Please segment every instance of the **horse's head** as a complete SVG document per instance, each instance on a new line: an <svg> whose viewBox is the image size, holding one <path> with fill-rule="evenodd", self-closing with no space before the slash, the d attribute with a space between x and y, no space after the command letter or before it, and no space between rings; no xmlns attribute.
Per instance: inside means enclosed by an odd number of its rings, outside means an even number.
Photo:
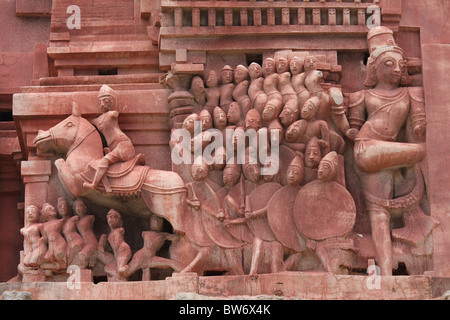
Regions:
<svg viewBox="0 0 450 320"><path fill-rule="evenodd" d="M67 153L75 141L83 119L76 103L74 101L71 115L67 118L48 130L47 131L39 130L38 134L33 141L37 148L37 154L46 154L53 152L63 154Z"/></svg>

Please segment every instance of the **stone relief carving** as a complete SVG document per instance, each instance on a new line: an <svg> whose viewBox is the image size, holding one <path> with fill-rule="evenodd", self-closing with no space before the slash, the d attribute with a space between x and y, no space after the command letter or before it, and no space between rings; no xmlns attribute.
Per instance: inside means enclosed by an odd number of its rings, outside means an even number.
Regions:
<svg viewBox="0 0 450 320"><path fill-rule="evenodd" d="M318 69L316 56L309 54L265 59L262 66L255 62L248 66L238 65L234 70L228 65L222 66L220 79L214 70L208 71L205 78L194 76L189 86L193 103L180 127L189 133L192 147L198 139L204 151L213 141L210 129L217 129L225 138L227 129L234 129L230 145L225 142L215 152L215 159L223 159L221 163L207 164L204 158L189 154L192 164L173 164L173 172L156 170L146 166L142 155L136 154L131 141L118 127L117 93L106 85L102 87L98 96L101 115L91 122L83 118L80 107L74 102L72 115L47 131L40 131L35 141L38 150L45 154L55 148L66 156L55 161L61 183L73 199L58 199L59 219L51 205L43 206L40 221L38 206L28 206L25 216L27 224L22 230L25 245L20 269L23 274L30 269L50 269L45 263L55 263L50 272L60 272L72 264L91 270L100 265L110 281L126 281L138 270L143 270L143 280L150 280L150 268L169 268L176 272L216 272L239 275L304 270L316 270L344 274L366 267L368 259L375 259L383 275L390 275L399 263L404 263L410 274L422 274L432 260L431 231L439 223L426 214L420 204L426 191L420 164L425 158L425 105L421 87L401 87L405 76L405 58L388 28L378 27L368 33L370 56L367 66L367 90L344 95L338 88L324 85L324 72ZM121 214L146 217L150 229L142 232L142 248L131 248L125 240ZM93 231L94 215L86 215L86 204L90 202L107 207L110 233L97 238ZM266 158L253 159L247 133L252 131L267 135ZM356 233L354 229L359 210L368 215L371 229L369 234ZM361 195L349 192L347 177L348 169L357 175L362 189ZM186 151L178 141L170 140L170 146L180 156ZM242 140L247 150L238 164L238 143ZM161 232L161 217L169 222L173 232ZM158 256L158 250L168 241L168 256ZM354 199L362 195L364 208L358 210ZM263 173L274 164L280 169L274 173ZM195 123L201 123L202 132L196 135ZM71 216L69 203L73 201L76 215ZM106 139L108 147L103 149L100 134ZM279 154L273 151L279 143ZM113 251L104 250L109 245Z"/></svg>

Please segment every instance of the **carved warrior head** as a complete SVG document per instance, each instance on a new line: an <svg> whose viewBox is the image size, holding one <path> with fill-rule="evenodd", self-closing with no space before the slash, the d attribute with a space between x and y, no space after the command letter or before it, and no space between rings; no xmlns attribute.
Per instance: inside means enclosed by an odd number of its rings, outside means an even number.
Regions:
<svg viewBox="0 0 450 320"><path fill-rule="evenodd" d="M196 121L200 121L200 118L198 114L194 113L186 117L184 121L183 120L182 128L189 131L192 137L193 135L194 137L194 133L195 123Z"/></svg>
<svg viewBox="0 0 450 320"><path fill-rule="evenodd" d="M57 218L57 212L55 208L52 204L48 203L44 203L41 209L41 214L45 222L52 218Z"/></svg>
<svg viewBox="0 0 450 320"><path fill-rule="evenodd" d="M299 185L303 179L304 171L304 162L299 156L295 156L289 165L287 169L286 176L286 180L288 184L288 185L292 186Z"/></svg>
<svg viewBox="0 0 450 320"><path fill-rule="evenodd" d="M367 71L365 85L369 87L372 87L376 85L378 80L376 73L376 69L386 55L396 56L400 58L403 70L404 66L403 57L404 54L402 49L396 45L393 35L393 31L387 27L381 26L373 28L369 31L367 37L369 49L370 56L367 63ZM408 79L402 79L404 82Z"/></svg>
<svg viewBox="0 0 450 320"><path fill-rule="evenodd" d="M213 111L213 119L214 127L218 129L222 129L226 127L227 123L227 115L223 109L217 106L216 106Z"/></svg>
<svg viewBox="0 0 450 320"><path fill-rule="evenodd" d="M257 63L256 62L252 62L249 66L248 68L249 74L251 79L256 79L262 76L262 67Z"/></svg>
<svg viewBox="0 0 450 320"><path fill-rule="evenodd" d="M261 123L261 116L259 112L255 109L250 109L247 113L245 119L246 130L251 129L255 129L253 130L258 131L260 129Z"/></svg>
<svg viewBox="0 0 450 320"><path fill-rule="evenodd" d="M97 97L99 101L101 109L102 108L110 108L107 110L115 109L117 108L118 102L118 98L117 94L112 88L107 85L103 85L100 89L100 90Z"/></svg>
<svg viewBox="0 0 450 320"><path fill-rule="evenodd" d="M306 120L311 120L317 113L319 109L320 105L320 98L317 96L313 96L307 100L301 110L301 117Z"/></svg>
<svg viewBox="0 0 450 320"><path fill-rule="evenodd" d="M33 205L28 205L25 211L25 218L26 222L31 223L40 221L39 220L39 209L37 206Z"/></svg>
<svg viewBox="0 0 450 320"><path fill-rule="evenodd" d="M236 82L239 83L245 80L247 80L249 74L249 70L244 66L242 65L238 65L235 70L235 74L234 74Z"/></svg>
<svg viewBox="0 0 450 320"><path fill-rule="evenodd" d="M317 168L322 158L322 151L318 141L319 139L315 136L311 138L306 147L305 153L305 157L304 161L307 168L311 168L312 169Z"/></svg>
<svg viewBox="0 0 450 320"><path fill-rule="evenodd" d="M241 110L239 104L236 102L232 102L229 107L227 118L229 123L234 125L238 124L241 119Z"/></svg>
<svg viewBox="0 0 450 320"><path fill-rule="evenodd" d="M73 204L74 210L77 214L78 216L82 217L86 215L87 211L87 206L84 200L80 198L79 198L75 200Z"/></svg>
<svg viewBox="0 0 450 320"><path fill-rule="evenodd" d="M287 58L281 57L277 59L276 69L278 73L283 73L289 71L289 66Z"/></svg>
<svg viewBox="0 0 450 320"><path fill-rule="evenodd" d="M202 123L202 131L206 131L207 130L212 129L213 126L212 119L211 115L208 110L204 109L200 112L199 118Z"/></svg>
<svg viewBox="0 0 450 320"><path fill-rule="evenodd" d="M208 166L201 155L195 159L195 160L191 167L191 176L192 176L194 180L198 181L202 180L206 178L209 172Z"/></svg>
<svg viewBox="0 0 450 320"><path fill-rule="evenodd" d="M63 217L70 216L71 214L71 208L66 198L64 197L59 197L57 200L57 208L58 212L62 218Z"/></svg>
<svg viewBox="0 0 450 320"><path fill-rule="evenodd" d="M338 165L338 158L337 153L333 151L333 152L328 153L320 162L318 172L318 177L320 181L327 182L332 181L336 174Z"/></svg>
<svg viewBox="0 0 450 320"><path fill-rule="evenodd" d="M212 70L208 72L205 83L207 84L205 85L209 88L217 87L219 84L219 79L217 73L213 70Z"/></svg>
<svg viewBox="0 0 450 320"><path fill-rule="evenodd" d="M234 186L239 180L242 170L241 165L236 163L230 163L227 163L223 171L223 182L225 186L230 187Z"/></svg>
<svg viewBox="0 0 450 320"><path fill-rule="evenodd" d="M110 209L108 213L107 214L107 222L111 229L121 228L123 224L123 221L120 212L114 209Z"/></svg>
<svg viewBox="0 0 450 320"><path fill-rule="evenodd" d="M301 73L303 69L304 62L305 61L297 56L292 57L289 64L292 75L296 75Z"/></svg>
<svg viewBox="0 0 450 320"><path fill-rule="evenodd" d="M250 156L246 156L245 161L243 165L243 171L244 175L247 179L248 180L252 182L257 183L259 182L261 176L260 173L260 166L257 161L258 160Z"/></svg>
<svg viewBox="0 0 450 320"><path fill-rule="evenodd" d="M222 84L227 84L232 83L233 79L233 70L229 65L225 65L222 69L221 72L222 78L221 76Z"/></svg>

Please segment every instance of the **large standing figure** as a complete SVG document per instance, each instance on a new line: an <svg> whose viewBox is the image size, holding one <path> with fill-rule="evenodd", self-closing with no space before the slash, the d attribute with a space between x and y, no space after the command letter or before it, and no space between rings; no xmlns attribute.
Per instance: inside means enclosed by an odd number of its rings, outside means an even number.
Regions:
<svg viewBox="0 0 450 320"><path fill-rule="evenodd" d="M344 125L345 119L341 116L339 126L343 133L351 140L355 140L354 155L357 172L361 180L365 199L366 209L369 215L372 235L376 253L376 261L379 266L382 275L392 275L392 250L390 224L390 214L388 207L372 199L382 199L387 203L394 198L395 184L394 176L397 169L411 167L423 160L425 156L425 139L426 123L422 88L400 86L404 78L406 63L402 49L395 44L392 31L385 27L376 27L368 32L368 40L370 55L367 66L367 76L366 85L373 88L350 94L349 99L348 123ZM406 134L400 134L406 127Z"/></svg>

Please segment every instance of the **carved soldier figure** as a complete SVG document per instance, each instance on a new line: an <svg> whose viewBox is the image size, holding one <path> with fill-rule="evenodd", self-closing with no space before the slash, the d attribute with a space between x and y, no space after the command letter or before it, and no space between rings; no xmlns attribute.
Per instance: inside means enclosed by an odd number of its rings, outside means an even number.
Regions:
<svg viewBox="0 0 450 320"><path fill-rule="evenodd" d="M227 114L230 105L233 100L233 92L235 88L235 84L233 82L233 69L229 66L227 65L222 68L221 73L220 97L220 106Z"/></svg>
<svg viewBox="0 0 450 320"><path fill-rule="evenodd" d="M291 80L291 74L289 71L289 65L287 59L283 58L279 58L277 62L277 71L279 75L279 84L278 84L283 100L283 108L281 113L280 118L282 122L285 126L288 126L294 122L298 118L299 108L298 104L299 104L297 95L292 85Z"/></svg>
<svg viewBox="0 0 450 320"><path fill-rule="evenodd" d="M135 149L131 141L120 129L118 123L119 112L115 110L118 106L117 95L109 86L103 85L100 90L98 97L99 104L102 114L97 118L92 121L93 123L102 134L106 140L108 147L104 149L106 154L101 161L98 167L92 183L83 182L83 187L93 189L95 189L106 173L110 165L119 162L129 161L135 157Z"/></svg>
<svg viewBox="0 0 450 320"><path fill-rule="evenodd" d="M211 113L216 106L219 106L220 102L221 90L219 86L219 79L217 74L214 70L210 70L207 75L205 82L206 86L205 91L206 98L206 102L204 108L210 112Z"/></svg>
<svg viewBox="0 0 450 320"><path fill-rule="evenodd" d="M194 137L195 135L195 130L194 132L195 127L195 123L196 121L200 121L200 118L198 114L194 113L186 117L184 121L183 120L182 128L188 131L189 131L191 137Z"/></svg>
<svg viewBox="0 0 450 320"><path fill-rule="evenodd" d="M288 167L286 173L286 179L287 185L292 186L298 186L302 182L304 175L304 163L302 158L298 156L296 156L291 162Z"/></svg>
<svg viewBox="0 0 450 320"><path fill-rule="evenodd" d="M87 207L84 201L79 197L73 204L75 213L79 216L79 220L76 223L78 232L79 232L83 239L84 245L80 252L78 254L76 260L76 264L82 268L93 267L95 263L96 259L96 254L97 250L98 242L93 230L93 226L95 218L95 215L88 215Z"/></svg>
<svg viewBox="0 0 450 320"><path fill-rule="evenodd" d="M353 240L347 237L353 229L356 217L356 207L353 199L350 193L340 184L333 181L338 171L339 166L339 162L337 153L333 151L326 155L319 163L318 175L318 179L302 187L297 196L294 206L294 218L297 228L307 239L307 245L318 257L326 271L336 273L345 273L347 268L351 263L353 255L355 251Z"/></svg>
<svg viewBox="0 0 450 320"><path fill-rule="evenodd" d="M227 126L227 114L220 107L216 107L213 111L213 123L215 128L221 131L223 131Z"/></svg>
<svg viewBox="0 0 450 320"><path fill-rule="evenodd" d="M238 103L233 101L230 105L227 115L227 118L230 125L234 125L236 127L244 126L244 121L245 115L242 114L241 109Z"/></svg>
<svg viewBox="0 0 450 320"><path fill-rule="evenodd" d="M279 116L282 108L283 98L279 90L278 91L279 76L276 72L276 60L272 58L268 58L263 62L264 85L264 90L267 96L267 102L262 113L262 117L265 122L269 123L274 119Z"/></svg>
<svg viewBox="0 0 450 320"><path fill-rule="evenodd" d="M50 263L56 263L58 269L63 269L67 267L67 258L66 254L67 250L67 244L61 233L64 222L64 219L58 219L56 210L52 204L48 203L44 203L41 210L41 214L45 222L42 225L41 233L46 240L48 249L44 257L44 261Z"/></svg>
<svg viewBox="0 0 450 320"><path fill-rule="evenodd" d="M212 128L213 128L213 120L210 112L206 110L203 110L200 112L199 119L202 123L202 128L201 126L202 132L204 132Z"/></svg>
<svg viewBox="0 0 450 320"><path fill-rule="evenodd" d="M20 230L20 232L24 237L24 255L23 264L26 266L37 267L43 263L44 256L47 250L45 239L41 235L40 230L42 225L39 221L39 208L33 205L29 205L25 211L25 227Z"/></svg>
<svg viewBox="0 0 450 320"><path fill-rule="evenodd" d="M246 114L253 106L252 102L248 94L249 83L248 79L249 73L248 69L242 65L238 65L235 70L235 77L236 85L233 92L233 96L234 100L238 102L240 106L242 114Z"/></svg>
<svg viewBox="0 0 450 320"><path fill-rule="evenodd" d="M248 69L251 81L248 90L248 94L252 102L254 108L255 108L261 115L267 102L267 96L264 90L264 79L262 76L262 69L260 65L254 62L250 64Z"/></svg>
<svg viewBox="0 0 450 320"><path fill-rule="evenodd" d="M317 179L317 173L319 164L322 158L325 153L319 143L319 139L317 137L313 137L309 142L306 147L304 159L305 166L305 170L304 179L302 183L303 185Z"/></svg>
<svg viewBox="0 0 450 320"><path fill-rule="evenodd" d="M105 271L113 279L125 280L124 276L128 268L128 263L132 255L130 246L125 242L124 237L125 230L122 226L123 223L121 215L116 209L110 209L107 215L107 220L111 230L109 235L103 234L99 241L99 252L104 254ZM114 258L105 252L108 243L113 251Z"/></svg>
<svg viewBox="0 0 450 320"><path fill-rule="evenodd" d="M194 111L195 113L199 113L204 106L206 102L206 97L204 83L202 78L198 76L195 76L192 80L191 84L191 88L190 90L194 97L194 101L198 104L195 106Z"/></svg>
<svg viewBox="0 0 450 320"><path fill-rule="evenodd" d="M410 168L424 159L426 150L424 146L426 126L423 92L422 88L413 87L409 88L401 86L403 72L406 64L402 49L395 44L392 31L385 27L377 27L369 31L367 38L369 46L370 57L367 66L367 72L366 85L374 88L357 92L350 95L348 116L349 124L341 114L338 127L350 139L355 141L354 153L355 161L362 184L365 198L366 208L369 214L373 241L376 253L376 261L380 268L382 275L392 275L392 249L390 223L391 215L387 208L369 199L375 199L392 200L395 186L394 176L397 168ZM411 131L407 132L405 141L399 139L399 133L407 123L410 116Z"/></svg>
<svg viewBox="0 0 450 320"><path fill-rule="evenodd" d="M306 101L310 96L309 92L305 85L305 81L306 73L302 72L304 64L304 60L294 55L290 62L290 70L292 75L291 80L292 86L297 95L299 105L298 106L300 110Z"/></svg>
<svg viewBox="0 0 450 320"><path fill-rule="evenodd" d="M71 209L68 202L66 198L60 196L57 200L57 208L58 212L64 221L62 229L62 233L67 243L67 256L68 264L71 265L75 258L78 253L82 248L84 244L83 239L78 232L76 227L76 223L80 217L76 215L77 216L72 216Z"/></svg>

